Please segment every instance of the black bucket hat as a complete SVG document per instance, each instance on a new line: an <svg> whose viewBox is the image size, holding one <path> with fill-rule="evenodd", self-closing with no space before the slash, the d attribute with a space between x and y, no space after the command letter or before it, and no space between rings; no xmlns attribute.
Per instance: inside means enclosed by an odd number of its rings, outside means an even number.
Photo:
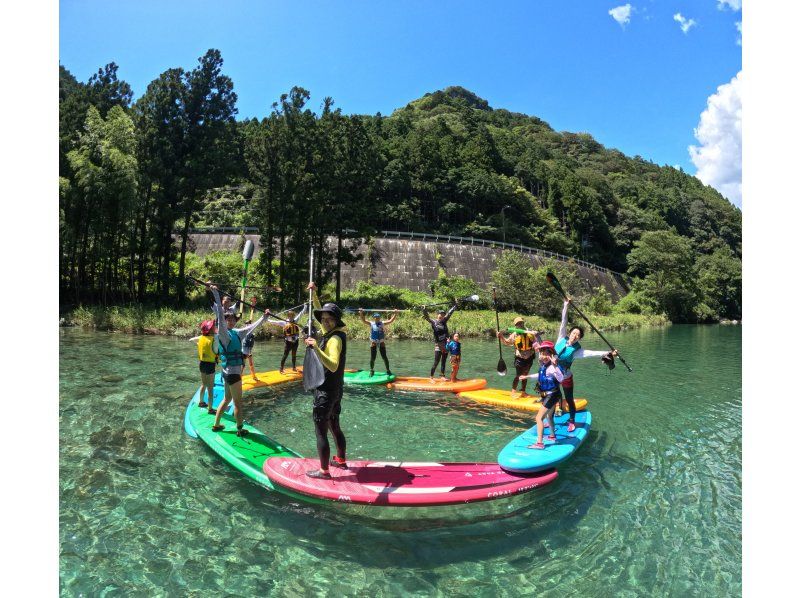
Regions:
<svg viewBox="0 0 800 598"><path fill-rule="evenodd" d="M322 321L320 317L322 313L328 313L332 315L336 318L337 322L337 327L341 327L343 325L342 316L342 311L336 304L332 303L325 303L322 308L314 311L314 316L318 321Z"/></svg>

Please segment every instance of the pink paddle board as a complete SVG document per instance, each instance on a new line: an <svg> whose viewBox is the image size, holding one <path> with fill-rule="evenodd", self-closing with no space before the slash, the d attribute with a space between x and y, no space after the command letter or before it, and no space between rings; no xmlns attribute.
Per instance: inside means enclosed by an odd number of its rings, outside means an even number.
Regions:
<svg viewBox="0 0 800 598"><path fill-rule="evenodd" d="M307 477L306 472L319 469L318 459L271 457L264 462L263 471L276 485L304 495L340 502L384 506L428 506L458 504L496 499L532 490L556 479L557 471L549 470L527 475L507 472L494 463L440 463L351 461L347 470L330 467L332 480L323 480Z"/></svg>

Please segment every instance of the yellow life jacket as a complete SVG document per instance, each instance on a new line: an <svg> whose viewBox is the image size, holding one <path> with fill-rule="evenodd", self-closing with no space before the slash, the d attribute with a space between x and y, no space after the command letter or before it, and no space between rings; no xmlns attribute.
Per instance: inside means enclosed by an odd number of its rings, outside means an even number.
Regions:
<svg viewBox="0 0 800 598"><path fill-rule="evenodd" d="M536 338L531 334L521 334L517 333L515 336L514 345L516 349L520 352L529 352L532 348Z"/></svg>
<svg viewBox="0 0 800 598"><path fill-rule="evenodd" d="M213 335L202 335L198 341L198 354L200 361L212 363L216 363L219 358L213 349L213 345L214 339Z"/></svg>
<svg viewBox="0 0 800 598"><path fill-rule="evenodd" d="M299 333L299 327L294 323L287 323L283 328L283 332L285 339L293 341L297 340Z"/></svg>

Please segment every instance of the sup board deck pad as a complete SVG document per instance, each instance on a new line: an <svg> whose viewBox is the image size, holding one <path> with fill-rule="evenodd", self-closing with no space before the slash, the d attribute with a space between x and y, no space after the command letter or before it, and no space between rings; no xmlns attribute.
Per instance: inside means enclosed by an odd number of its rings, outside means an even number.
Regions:
<svg viewBox="0 0 800 598"><path fill-rule="evenodd" d="M556 430L556 441L548 440L547 436L550 432L549 428L545 428L543 441L545 445L545 449L533 449L527 447L537 442L537 428L536 424L515 438L502 449L498 456L498 464L507 471L518 473L531 473L554 467L572 456L588 435L592 420L590 411L577 412L575 423L576 429L571 433L567 432L568 413L555 418Z"/></svg>
<svg viewBox="0 0 800 598"><path fill-rule="evenodd" d="M538 412L541 405L539 394L533 395L521 396L513 398L510 390L502 389L483 388L478 390L464 391L458 393L459 397L472 400L481 403L495 405L520 410ZM574 399L577 411L581 411L586 409L588 402L585 398L577 397ZM562 400L561 409L564 413L568 411L568 405L566 400Z"/></svg>
<svg viewBox="0 0 800 598"><path fill-rule="evenodd" d="M188 405L185 413L184 422L184 430L190 437L194 438L198 437L190 421L190 416L193 409L197 409L199 402L200 388L198 388ZM212 396L213 406L215 409L219 406L224 398L224 388L219 372L215 377L215 383ZM226 410L229 414L233 414L233 403L231 402ZM204 391L204 400L208 397Z"/></svg>
<svg viewBox="0 0 800 598"><path fill-rule="evenodd" d="M263 471L264 462L271 457L299 457L299 454L275 441L251 425L245 423L244 427L250 433L243 437L236 436L236 422L232 415L224 414L220 423L225 425L225 430L218 432L211 431L215 416L208 413L206 408L200 408L190 403L187 414L189 423L199 438L204 442L226 462L256 482L272 490L274 486Z"/></svg>
<svg viewBox="0 0 800 598"><path fill-rule="evenodd" d="M256 388L266 387L284 383L298 381L302 380L302 366L299 366L297 372L292 371L291 367L285 369L282 375L279 370L273 370L261 372L256 372L255 379L251 374L242 375L242 386L243 392Z"/></svg>
<svg viewBox="0 0 800 598"><path fill-rule="evenodd" d="M448 379L435 378L432 382L430 378L420 377L405 377L397 376L395 381L387 386L396 390L431 391L446 392L458 392L481 389L486 386L487 380L482 378L458 380L452 382Z"/></svg>
<svg viewBox="0 0 800 598"><path fill-rule="evenodd" d="M467 503L497 499L529 491L556 480L557 472L553 469L530 475L522 475L506 472L494 463L433 463L354 461L348 462L348 470L330 467L332 479L324 480L307 477L306 472L319 469L318 459L275 457L266 459L263 468L278 490L285 488L297 494L339 502L380 506L432 506Z"/></svg>
<svg viewBox="0 0 800 598"><path fill-rule="evenodd" d="M396 377L394 374L387 374L384 372L375 372L373 376L370 377L370 372L367 370L358 370L353 372L346 372L344 375L344 380L346 383L367 385L384 384L394 381Z"/></svg>

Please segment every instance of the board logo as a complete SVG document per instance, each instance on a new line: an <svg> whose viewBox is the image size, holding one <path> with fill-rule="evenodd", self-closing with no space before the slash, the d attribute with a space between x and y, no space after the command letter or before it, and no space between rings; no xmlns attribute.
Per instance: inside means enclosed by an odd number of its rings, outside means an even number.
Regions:
<svg viewBox="0 0 800 598"><path fill-rule="evenodd" d="M352 502L351 498L349 496L345 495L340 495L337 497L337 501L344 502Z"/></svg>

